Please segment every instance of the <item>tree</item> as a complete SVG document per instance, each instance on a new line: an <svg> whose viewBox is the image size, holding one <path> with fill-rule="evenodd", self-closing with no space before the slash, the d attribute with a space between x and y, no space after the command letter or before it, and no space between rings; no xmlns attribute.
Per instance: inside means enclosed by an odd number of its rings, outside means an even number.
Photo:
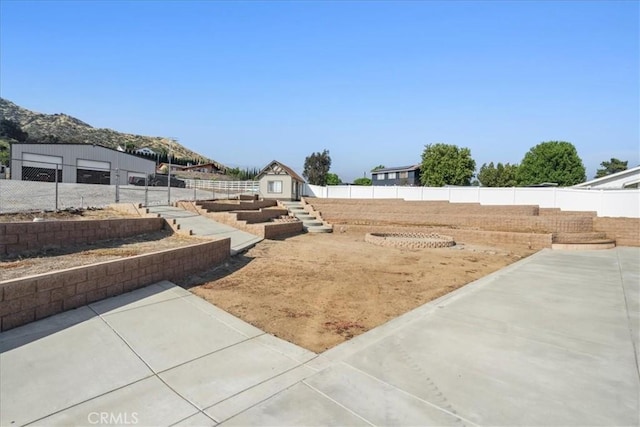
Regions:
<svg viewBox="0 0 640 427"><path fill-rule="evenodd" d="M327 181L327 177L331 164L331 159L329 155L329 151L325 149L322 153L313 153L305 159L303 175L311 185L326 185Z"/></svg>
<svg viewBox="0 0 640 427"><path fill-rule="evenodd" d="M2 119L0 122L0 137L5 137L20 142L25 142L28 137L28 133L23 131L17 122L7 119Z"/></svg>
<svg viewBox="0 0 640 427"><path fill-rule="evenodd" d="M373 168L372 168L371 172L373 172L383 169L385 169L385 166L383 165L379 165L377 166Z"/></svg>
<svg viewBox="0 0 640 427"><path fill-rule="evenodd" d="M523 186L540 184L549 182L558 184L560 186L570 186L586 181L585 168L573 144L563 141L547 141L539 144L529 150L525 155L517 171L517 178L518 184Z"/></svg>
<svg viewBox="0 0 640 427"><path fill-rule="evenodd" d="M355 185L370 186L372 185L372 181L371 179L366 177L361 177L363 178L358 178L353 181L354 186Z"/></svg>
<svg viewBox="0 0 640 427"><path fill-rule="evenodd" d="M326 184L329 185L338 185L342 184L342 182L338 175L333 173L328 173L326 177Z"/></svg>
<svg viewBox="0 0 640 427"><path fill-rule="evenodd" d="M486 163L482 165L477 176L479 183L485 187L512 187L517 185L517 180L516 178L518 166L507 163L504 165L500 162L495 167L492 161L488 166Z"/></svg>
<svg viewBox="0 0 640 427"><path fill-rule="evenodd" d="M594 178L599 178L619 172L627 170L628 161L622 161L616 158L611 158L611 161L604 161L600 164L602 168L597 170Z"/></svg>
<svg viewBox="0 0 640 427"><path fill-rule="evenodd" d="M475 161L472 159L470 149L466 148L460 148L454 145L438 143L426 145L422 155L421 174L420 178L423 185L428 186L437 186L452 185L469 186L475 170Z"/></svg>

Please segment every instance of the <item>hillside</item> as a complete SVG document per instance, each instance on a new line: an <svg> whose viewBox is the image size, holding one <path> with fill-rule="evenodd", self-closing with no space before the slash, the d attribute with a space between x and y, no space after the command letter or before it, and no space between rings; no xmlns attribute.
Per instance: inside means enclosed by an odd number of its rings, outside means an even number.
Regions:
<svg viewBox="0 0 640 427"><path fill-rule="evenodd" d="M74 117L64 114L45 114L34 112L19 106L8 100L0 98L0 120L7 119L18 123L23 131L27 132L30 140L36 139L40 141L66 143L83 143L99 145L114 149L119 146L131 149L136 149L147 147L158 153L171 151L176 158L185 159L198 159L202 162L216 162L164 137L155 137L121 133L110 129L96 128Z"/></svg>

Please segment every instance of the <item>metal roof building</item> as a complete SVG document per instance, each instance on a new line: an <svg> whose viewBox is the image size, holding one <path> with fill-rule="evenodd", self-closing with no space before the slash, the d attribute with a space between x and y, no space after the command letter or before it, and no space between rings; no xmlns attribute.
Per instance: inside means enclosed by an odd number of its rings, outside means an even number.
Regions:
<svg viewBox="0 0 640 427"><path fill-rule="evenodd" d="M11 179L18 180L115 185L116 184L127 184L130 176L146 176L155 172L156 165L155 161L101 146L86 144L71 144L61 143L49 144L13 143L11 147Z"/></svg>

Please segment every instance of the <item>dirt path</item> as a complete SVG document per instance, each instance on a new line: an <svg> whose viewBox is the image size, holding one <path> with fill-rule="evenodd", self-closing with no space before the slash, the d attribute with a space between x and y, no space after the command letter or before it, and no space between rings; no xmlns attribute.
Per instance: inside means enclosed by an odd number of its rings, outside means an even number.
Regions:
<svg viewBox="0 0 640 427"><path fill-rule="evenodd" d="M384 248L364 242L364 233L348 231L344 233L301 235L280 241L265 241L206 277L194 278L199 284L190 289L197 295L266 331L315 352L321 352L379 325L425 303L533 253L534 252L515 248L493 248L464 245L443 249L404 250L393 248Z"/></svg>

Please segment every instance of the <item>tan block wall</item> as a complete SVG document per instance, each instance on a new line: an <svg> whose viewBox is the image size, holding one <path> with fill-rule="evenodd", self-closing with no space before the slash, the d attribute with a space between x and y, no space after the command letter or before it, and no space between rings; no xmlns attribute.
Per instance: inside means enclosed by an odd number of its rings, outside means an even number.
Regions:
<svg viewBox="0 0 640 427"><path fill-rule="evenodd" d="M229 213L235 214L237 220L245 221L250 224L255 223L267 222L272 219L280 217L282 215L288 215L288 209L270 208L266 208L264 209L255 210L249 211L234 211Z"/></svg>
<svg viewBox="0 0 640 427"><path fill-rule="evenodd" d="M616 245L621 246L640 246L640 218L624 218L602 217L597 217L593 219L594 231L598 231L606 233L607 237L616 240Z"/></svg>
<svg viewBox="0 0 640 427"><path fill-rule="evenodd" d="M344 213L332 213L321 210L322 218L326 221L333 224L362 224L379 225L394 224L408 226L415 226L419 225L475 228L481 230L548 233L555 232L587 232L593 230L593 218L589 217L517 216L475 215L416 214L376 212L371 211L354 214Z"/></svg>
<svg viewBox="0 0 640 427"><path fill-rule="evenodd" d="M108 297L117 295L164 280L176 281L219 264L230 257L230 238L220 240L195 244L189 246L115 260L11 280L0 282L0 331L4 331L57 313L82 306Z"/></svg>
<svg viewBox="0 0 640 427"><path fill-rule="evenodd" d="M263 231L262 237L266 239L273 239L293 235L299 234L303 232L303 225L301 221L294 222L284 222L280 223L276 222L272 223L267 223L262 225Z"/></svg>
<svg viewBox="0 0 640 427"><path fill-rule="evenodd" d="M0 257L8 255L18 254L25 251L36 251L48 246L65 246L79 244L85 244L101 240L127 237L162 230L166 222L161 218L126 218L118 219L68 221L21 222L16 222L0 224Z"/></svg>
<svg viewBox="0 0 640 427"><path fill-rule="evenodd" d="M499 245L503 244L519 246L525 248L537 250L545 248L551 248L552 244L552 233L532 233L510 232L457 229L432 227L412 227L390 226L352 225L346 225L345 227L351 230L356 230L364 233L373 232L407 232L436 233L452 237L456 243L463 243L487 245ZM338 232L340 227L335 227Z"/></svg>
<svg viewBox="0 0 640 427"><path fill-rule="evenodd" d="M368 200L338 199L323 199L305 198L306 202L313 206L315 210L324 213L334 212L338 211L344 213L360 212L372 210L389 213L442 214L467 215L514 215L537 216L540 210L538 206L530 205L481 205L477 203L451 203L447 201L407 201L396 199Z"/></svg>
<svg viewBox="0 0 640 427"><path fill-rule="evenodd" d="M276 206L277 202L274 200L258 200L256 201L207 201L197 202L197 204L203 208L212 212L225 212L239 210L255 210L263 208Z"/></svg>

